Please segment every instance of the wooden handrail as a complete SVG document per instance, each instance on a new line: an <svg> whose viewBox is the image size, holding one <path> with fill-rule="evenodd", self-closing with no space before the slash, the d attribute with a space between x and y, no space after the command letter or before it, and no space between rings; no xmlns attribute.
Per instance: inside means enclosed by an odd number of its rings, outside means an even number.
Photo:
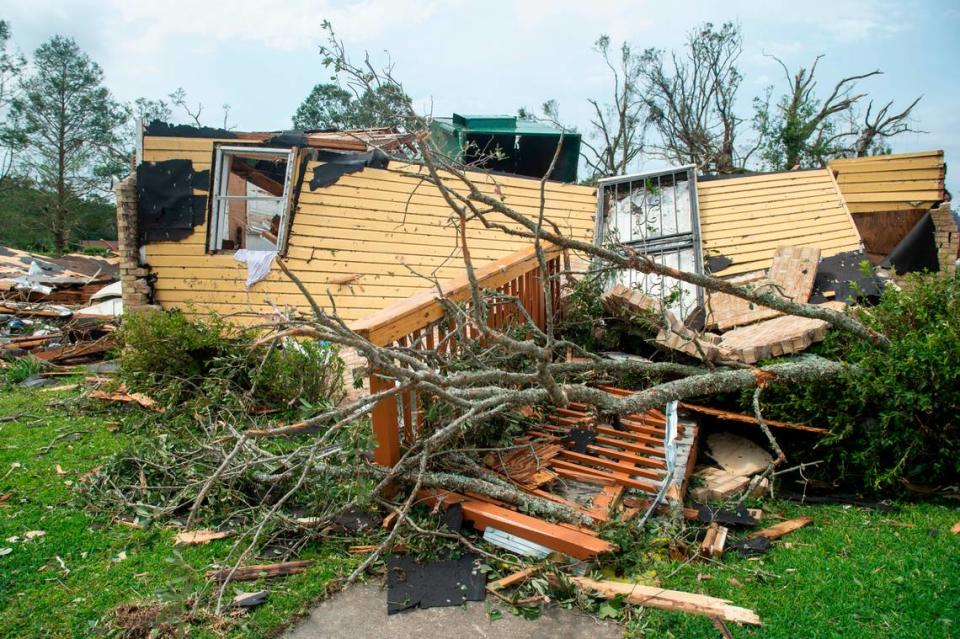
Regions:
<svg viewBox="0 0 960 639"><path fill-rule="evenodd" d="M440 297L455 302L468 300L471 296L469 278L465 274L440 285L440 290L427 290L393 304L371 315L355 321L350 325L353 330L377 346L384 346L443 317L445 308L439 301ZM535 247L530 246L475 270L478 283L482 288L495 289L521 274L536 269L538 265ZM547 261L562 253L562 248L545 242L544 251Z"/></svg>
<svg viewBox="0 0 960 639"><path fill-rule="evenodd" d="M407 348L438 348L449 354L454 353L461 347L456 343L460 337L449 335L450 320L445 317L446 308L441 300L470 303L471 292L468 277L464 275L440 285L438 290L426 290L352 323L351 328L377 346L397 345ZM475 274L480 288L497 291L515 298L540 329L544 329L547 321L546 295L552 300L555 314L558 309L560 286L556 278L560 271L562 248L547 243L544 247L547 271L541 274L536 249L532 245L476 270ZM409 391L381 399L374 407L370 417L377 446L374 452L375 460L383 466L392 466L399 460L403 443L409 444L417 438L423 421L422 405L416 392ZM489 307L488 325L497 330L519 320L520 314L505 304L494 304ZM369 392L375 394L395 388L396 381L372 371L369 377ZM467 327L467 340L479 334L477 327Z"/></svg>

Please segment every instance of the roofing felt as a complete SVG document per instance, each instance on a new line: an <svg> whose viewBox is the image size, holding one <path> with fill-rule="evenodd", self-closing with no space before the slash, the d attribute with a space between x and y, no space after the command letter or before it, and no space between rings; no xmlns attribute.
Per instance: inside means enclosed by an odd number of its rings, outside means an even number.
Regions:
<svg viewBox="0 0 960 639"><path fill-rule="evenodd" d="M722 257L729 261L729 265L713 274L728 276L769 268L775 251L780 246L817 246L825 257L859 249L860 237L830 172L826 169L812 170L762 174L719 180L698 181L698 199L702 243L706 258Z"/></svg>
<svg viewBox="0 0 960 639"><path fill-rule="evenodd" d="M849 209L853 213L869 213L920 209L924 210L945 199L944 181L946 168L942 149L924 152L833 160L827 165L833 172Z"/></svg>

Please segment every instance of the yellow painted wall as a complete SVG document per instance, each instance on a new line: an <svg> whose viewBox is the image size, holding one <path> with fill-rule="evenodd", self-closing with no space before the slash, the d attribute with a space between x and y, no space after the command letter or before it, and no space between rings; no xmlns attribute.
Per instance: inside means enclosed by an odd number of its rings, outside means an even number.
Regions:
<svg viewBox="0 0 960 639"><path fill-rule="evenodd" d="M945 199L944 183L945 171L944 152L939 150L914 153L832 160L829 164L851 213L872 213L896 211L925 210Z"/></svg>
<svg viewBox="0 0 960 639"><path fill-rule="evenodd" d="M733 261L732 265L714 274L724 277L769 268L776 247L784 245L820 247L823 258L860 248L860 237L829 170L819 169L700 181L697 186L702 242L706 256L723 255Z"/></svg>
<svg viewBox="0 0 960 639"><path fill-rule="evenodd" d="M463 273L463 263L450 211L436 188L403 171L416 171L418 167L393 163L388 170L368 169L341 177L335 185L310 191L308 184L314 165L309 166L289 237L286 264L306 284L319 303L330 310L329 292L343 320L355 320L432 286L427 276L450 279ZM157 277L154 287L157 302L165 308L187 308L192 305L198 311L271 313L273 308L293 305L307 311L305 299L275 265L270 277L245 290L246 265L236 262L231 255L208 255L205 249L206 225L202 225L183 241L150 243L145 247L147 262ZM551 183L547 187L546 216L565 232L587 241L592 237L596 201L593 187ZM145 136L142 160L191 159L195 170L211 169L213 139ZM538 212L539 180L475 174L473 178L486 183L485 192L501 197L510 206L535 218ZM526 247L527 241L470 223L468 242L475 265L480 266ZM353 274L360 277L346 286L333 283ZM496 221L516 227L505 218L493 217ZM236 140L222 140L229 144L243 143Z"/></svg>

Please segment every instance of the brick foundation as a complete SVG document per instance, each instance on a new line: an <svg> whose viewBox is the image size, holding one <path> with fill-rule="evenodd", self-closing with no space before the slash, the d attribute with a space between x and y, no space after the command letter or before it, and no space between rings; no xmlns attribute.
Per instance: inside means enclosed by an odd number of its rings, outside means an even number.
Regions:
<svg viewBox="0 0 960 639"><path fill-rule="evenodd" d="M944 202L938 207L931 209L931 215L935 228L935 240L938 252L938 259L941 272L951 275L955 275L957 259L960 255L960 229L951 211L949 202Z"/></svg>
<svg viewBox="0 0 960 639"><path fill-rule="evenodd" d="M153 301L152 288L149 279L150 271L148 267L141 265L139 254L139 243L137 222L138 212L138 201L135 175L133 173L116 186L118 249L120 260L120 279L122 283L122 298L125 312L150 307Z"/></svg>

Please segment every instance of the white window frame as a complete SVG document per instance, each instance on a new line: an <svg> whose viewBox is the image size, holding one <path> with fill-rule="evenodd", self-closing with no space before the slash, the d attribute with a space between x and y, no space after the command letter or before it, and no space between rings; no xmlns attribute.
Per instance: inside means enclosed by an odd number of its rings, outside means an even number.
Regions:
<svg viewBox="0 0 960 639"><path fill-rule="evenodd" d="M224 251L221 244L223 229L228 226L228 206L230 200L255 201L253 200L280 201L280 222L277 238L277 253L284 251L287 233L289 204L294 161L295 149L238 145L236 146L215 146L213 190L211 194L210 225L208 236L208 249L211 253ZM240 153L247 155L262 155L267 157L286 160L287 164L285 173L283 194L279 196L250 196L228 195L229 171L224 170L230 155Z"/></svg>
<svg viewBox="0 0 960 639"><path fill-rule="evenodd" d="M675 232L666 234L663 230L663 209L659 219L660 233L652 229L636 238L631 229L630 237L617 239L622 243L631 247L661 264L667 264L671 255L677 258L676 267L682 269L683 254L691 255L695 273L704 273L697 190L697 173L695 165L682 165L660 170L603 178L597 181L597 205L594 236L595 243L600 246L606 241L610 226L607 192L622 187L629 193L636 191L643 192L653 180L659 189L661 178L669 177L675 185L678 176L684 176L688 193L689 210L682 213L689 214L688 230L680 232L679 211L673 210ZM649 294L662 289L665 282L669 281L684 288L685 284L668 278L647 275L636 271L621 271L616 274L616 280ZM695 295L690 307L684 305L682 300L670 308L683 319L697 306L702 306L704 302L704 290L698 286L688 286Z"/></svg>

